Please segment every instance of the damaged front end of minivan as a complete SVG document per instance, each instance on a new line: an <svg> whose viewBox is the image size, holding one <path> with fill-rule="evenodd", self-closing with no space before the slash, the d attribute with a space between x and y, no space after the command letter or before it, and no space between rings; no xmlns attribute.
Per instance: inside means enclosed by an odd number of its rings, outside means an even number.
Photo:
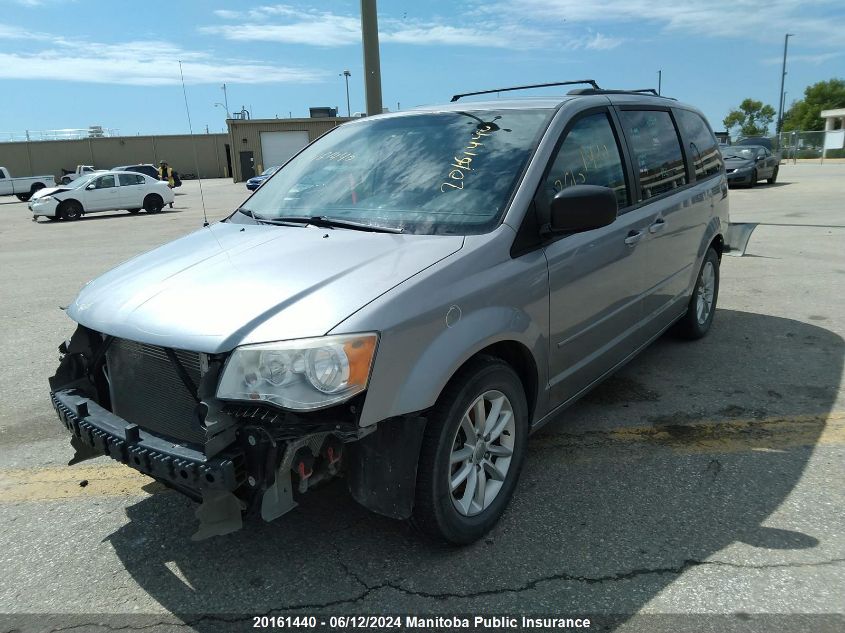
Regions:
<svg viewBox="0 0 845 633"><path fill-rule="evenodd" d="M391 500L377 494L378 502L368 502L371 490L386 489L378 455L393 448L382 427L359 428L358 420L378 338L374 333L241 347L224 354L197 353L123 339L79 326L71 339L60 346L60 365L50 380L51 400L60 420L70 433L75 454L69 464L104 455L129 466L201 503L196 513L200 523L195 540L239 530L245 516L256 515L269 522L295 508L297 496L346 469L352 496L377 512L402 519L410 514L411 499ZM413 468L392 470L389 476L401 489L414 488L416 459L408 459ZM403 433L403 449L420 450ZM303 409L296 412L280 408L283 403ZM410 433L420 441L422 433Z"/></svg>

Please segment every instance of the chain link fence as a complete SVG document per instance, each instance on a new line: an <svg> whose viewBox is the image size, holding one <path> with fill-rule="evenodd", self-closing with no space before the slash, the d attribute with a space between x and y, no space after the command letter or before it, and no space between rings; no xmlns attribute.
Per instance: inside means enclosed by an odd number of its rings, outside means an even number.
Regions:
<svg viewBox="0 0 845 633"><path fill-rule="evenodd" d="M782 132L779 136L778 145L781 149L781 155L784 160L809 159L821 159L825 140L825 131L792 131L790 132ZM828 150L827 157L832 158L845 157L845 153L840 150Z"/></svg>

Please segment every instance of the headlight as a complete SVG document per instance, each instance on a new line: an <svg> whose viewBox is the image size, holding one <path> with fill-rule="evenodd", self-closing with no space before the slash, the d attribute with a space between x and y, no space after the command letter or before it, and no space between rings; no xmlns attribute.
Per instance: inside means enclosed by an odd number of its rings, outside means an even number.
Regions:
<svg viewBox="0 0 845 633"><path fill-rule="evenodd" d="M53 197L50 195L45 195L34 200L34 203L40 203L40 202L53 200Z"/></svg>
<svg viewBox="0 0 845 633"><path fill-rule="evenodd" d="M344 401L366 389L378 339L375 333L332 336L243 346L234 350L226 363L217 391L217 398L225 400L265 401L286 409L301 410L313 410L328 407Z"/></svg>

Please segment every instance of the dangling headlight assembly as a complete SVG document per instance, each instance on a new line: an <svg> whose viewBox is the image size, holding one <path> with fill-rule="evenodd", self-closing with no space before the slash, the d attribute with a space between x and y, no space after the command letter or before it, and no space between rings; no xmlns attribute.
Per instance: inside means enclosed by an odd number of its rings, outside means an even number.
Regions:
<svg viewBox="0 0 845 633"><path fill-rule="evenodd" d="M263 401L288 409L303 411L321 409L343 402L366 389L378 340L377 333L332 336L243 346L235 349L227 360L217 390L217 398L224 400Z"/></svg>

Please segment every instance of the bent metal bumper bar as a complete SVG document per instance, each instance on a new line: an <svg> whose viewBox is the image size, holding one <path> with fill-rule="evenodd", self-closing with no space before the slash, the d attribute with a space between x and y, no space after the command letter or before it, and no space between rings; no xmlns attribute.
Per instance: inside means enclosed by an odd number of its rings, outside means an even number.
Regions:
<svg viewBox="0 0 845 633"><path fill-rule="evenodd" d="M233 491L241 485L245 476L241 463L243 459L241 455L235 454L208 458L201 452L151 434L104 409L92 400L66 390L51 393L51 400L59 418L78 441L77 445L83 447L93 454L106 455L144 473L182 488L188 488L200 492L207 489Z"/></svg>

